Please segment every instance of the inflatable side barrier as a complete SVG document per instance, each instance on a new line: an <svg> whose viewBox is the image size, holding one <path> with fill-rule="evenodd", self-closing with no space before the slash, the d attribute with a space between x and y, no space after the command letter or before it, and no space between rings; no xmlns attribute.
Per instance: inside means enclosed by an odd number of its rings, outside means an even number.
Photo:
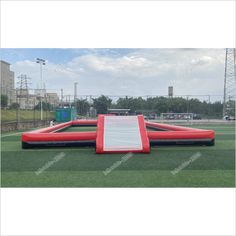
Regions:
<svg viewBox="0 0 236 236"><path fill-rule="evenodd" d="M54 126L23 133L21 138L22 142L22 148L57 147L70 147L75 146L82 147L89 146L96 147L96 153L133 152L141 152L146 153L150 152L150 146L163 145L214 145L215 134L213 130L205 130L193 128L160 123L149 122L145 121L142 115L136 116L112 116L100 115L98 120L75 120L59 124ZM66 132L66 129L72 126L97 126L97 131L81 132ZM151 129L151 131L147 131L147 129Z"/></svg>

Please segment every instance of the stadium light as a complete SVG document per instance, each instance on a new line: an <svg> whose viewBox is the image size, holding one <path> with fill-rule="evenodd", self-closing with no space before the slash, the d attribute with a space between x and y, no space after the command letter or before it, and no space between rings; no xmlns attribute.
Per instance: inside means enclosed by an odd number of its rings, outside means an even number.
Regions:
<svg viewBox="0 0 236 236"><path fill-rule="evenodd" d="M40 94L40 104L41 116L41 120L43 120L43 111L42 100L43 94L42 90L43 90L42 73L42 65L46 65L46 64L45 60L40 58L36 58L36 63L39 63L40 65L40 85L41 89Z"/></svg>

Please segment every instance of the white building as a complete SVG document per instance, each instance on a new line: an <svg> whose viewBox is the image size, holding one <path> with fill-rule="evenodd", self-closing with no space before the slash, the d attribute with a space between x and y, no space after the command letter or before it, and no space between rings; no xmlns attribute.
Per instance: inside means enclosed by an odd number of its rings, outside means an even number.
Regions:
<svg viewBox="0 0 236 236"><path fill-rule="evenodd" d="M0 68L1 74L0 72L1 86L1 93L2 95L6 95L8 98L8 105L9 105L14 102L14 97L15 99L14 92L15 94L14 87L15 89L14 78L14 72L10 70L10 64L7 62L0 60Z"/></svg>

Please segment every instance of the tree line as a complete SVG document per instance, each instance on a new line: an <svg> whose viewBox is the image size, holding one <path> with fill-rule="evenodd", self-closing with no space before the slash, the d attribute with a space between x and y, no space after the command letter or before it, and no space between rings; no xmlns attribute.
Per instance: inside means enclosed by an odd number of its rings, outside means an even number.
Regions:
<svg viewBox="0 0 236 236"><path fill-rule="evenodd" d="M81 99L76 101L75 107L77 108L78 114L83 116L87 114L87 113L91 107L95 108L98 114L106 114L109 109L130 109L130 113L145 112L155 113L158 117L162 113L192 113L201 115L202 117L217 118L222 118L223 104L221 101L209 102L205 101L201 101L195 98L189 99L184 98L180 97L175 97L171 98L160 96L147 98L145 99L141 97L131 97L119 98L116 102L112 101L109 97L103 95L93 99L92 103L90 103L85 99Z"/></svg>
<svg viewBox="0 0 236 236"><path fill-rule="evenodd" d="M159 116L163 113L191 113L198 114L203 117L214 118L222 118L223 104L221 101L210 102L204 101L194 98L189 99L181 97L172 97L172 98L161 96L151 97L145 99L141 97L128 97L120 98L115 101L106 96L102 95L100 97L91 99L93 100L89 103L87 99L79 99L73 105L77 110L79 115L86 116L90 110L92 108L96 109L97 114L106 114L109 109L130 109L130 114L141 113L154 113ZM1 108L7 107L7 96L1 94ZM43 110L50 110L54 109L52 105L48 103L43 102ZM13 104L8 108L13 109L17 109L19 106L19 104ZM228 115L235 116L235 110L230 110ZM40 109L40 104L37 104L34 109ZM235 105L235 101L230 101L227 103L233 103L233 108ZM226 106L232 107L232 104L226 104Z"/></svg>

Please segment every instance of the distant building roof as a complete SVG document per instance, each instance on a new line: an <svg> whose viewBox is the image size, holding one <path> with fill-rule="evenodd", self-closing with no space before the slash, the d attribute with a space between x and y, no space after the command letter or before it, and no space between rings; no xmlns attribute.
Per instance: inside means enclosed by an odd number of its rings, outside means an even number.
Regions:
<svg viewBox="0 0 236 236"><path fill-rule="evenodd" d="M11 64L5 61L1 60L0 61L2 63L4 63L8 65L12 65Z"/></svg>
<svg viewBox="0 0 236 236"><path fill-rule="evenodd" d="M109 112L126 112L130 111L130 109L108 109Z"/></svg>
<svg viewBox="0 0 236 236"><path fill-rule="evenodd" d="M130 111L130 109L108 109L108 111Z"/></svg>
<svg viewBox="0 0 236 236"><path fill-rule="evenodd" d="M125 114L125 115L129 114L130 109L108 109L108 113L107 111L108 114L123 115Z"/></svg>

